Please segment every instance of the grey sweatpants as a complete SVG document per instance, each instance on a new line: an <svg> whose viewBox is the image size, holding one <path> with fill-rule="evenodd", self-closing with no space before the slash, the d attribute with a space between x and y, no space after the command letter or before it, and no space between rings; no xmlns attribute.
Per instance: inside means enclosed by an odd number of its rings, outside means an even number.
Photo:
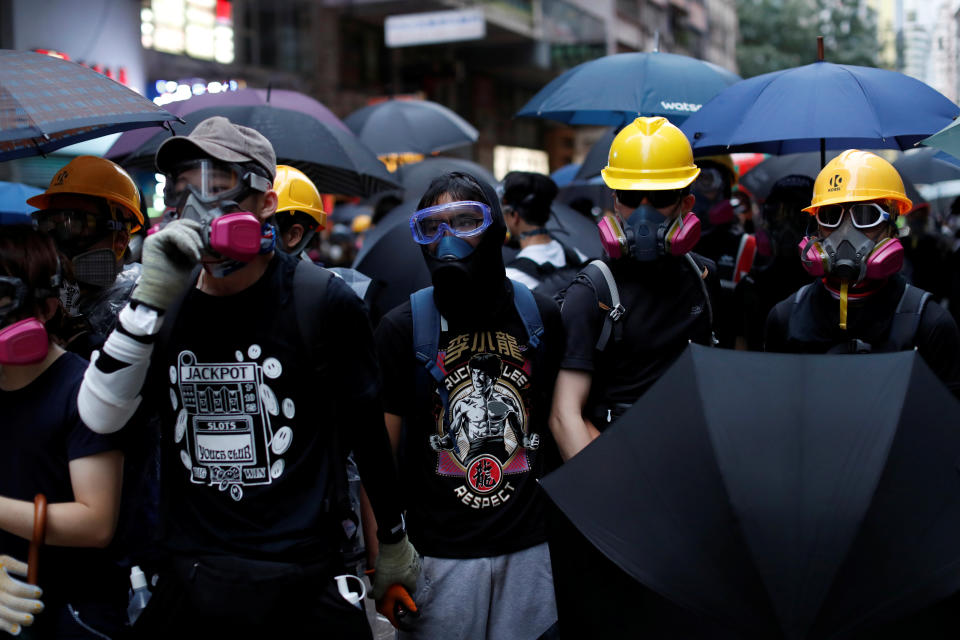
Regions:
<svg viewBox="0 0 960 640"><path fill-rule="evenodd" d="M512 554L474 559L455 559L423 557L423 567L414 597L421 614L413 623L413 631L398 633L401 640L483 640L488 639L535 640L557 620L557 614L548 546L544 543Z"/></svg>

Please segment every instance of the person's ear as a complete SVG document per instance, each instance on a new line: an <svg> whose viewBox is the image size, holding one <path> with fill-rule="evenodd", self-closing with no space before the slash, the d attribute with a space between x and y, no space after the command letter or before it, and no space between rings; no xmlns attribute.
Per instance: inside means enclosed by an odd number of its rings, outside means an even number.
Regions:
<svg viewBox="0 0 960 640"><path fill-rule="evenodd" d="M692 210L696 200L695 194L690 193L684 197L681 202L681 214L684 215Z"/></svg>
<svg viewBox="0 0 960 640"><path fill-rule="evenodd" d="M60 302L58 298L48 298L41 303L40 316L38 319L45 325L51 318L53 318L59 308Z"/></svg>
<svg viewBox="0 0 960 640"><path fill-rule="evenodd" d="M271 189L264 194L263 201L258 218L263 223L267 222L275 213L278 206L278 196L276 192Z"/></svg>
<svg viewBox="0 0 960 640"><path fill-rule="evenodd" d="M284 236L284 241L288 249L291 249L299 244L305 233L304 227L300 223L295 223L289 228Z"/></svg>

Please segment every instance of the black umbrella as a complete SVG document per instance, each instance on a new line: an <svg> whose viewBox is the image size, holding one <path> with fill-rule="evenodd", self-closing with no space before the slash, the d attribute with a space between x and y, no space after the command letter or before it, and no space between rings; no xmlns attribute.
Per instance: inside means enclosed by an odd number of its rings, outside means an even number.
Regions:
<svg viewBox="0 0 960 640"><path fill-rule="evenodd" d="M344 122L369 148L379 155L401 154L405 153L428 154L474 143L478 137L478 131L464 119L445 106L426 100L388 100L359 109L345 118Z"/></svg>
<svg viewBox="0 0 960 640"><path fill-rule="evenodd" d="M372 229L365 236L363 246L351 267L373 279L366 299L370 307L372 319L375 323L386 312L402 303L415 291L431 284L431 279L419 246L414 242L407 221L416 208L417 201L406 201L389 213Z"/></svg>
<svg viewBox="0 0 960 640"><path fill-rule="evenodd" d="M922 149L903 154L893 165L903 178L911 180L930 202L936 214L943 218L950 214L953 201L960 195L960 167L947 159L951 158L935 149Z"/></svg>
<svg viewBox="0 0 960 640"><path fill-rule="evenodd" d="M716 350L692 345L651 389L601 437L542 482L549 495L593 544L635 579L689 611L749 638L840 638L900 619L960 591L960 476L957 465L960 454L959 404L915 352L855 356L809 356Z"/></svg>
<svg viewBox="0 0 960 640"><path fill-rule="evenodd" d="M807 152L780 156L771 156L755 166L741 178L739 184L744 188L760 203L765 201L776 181L788 175L805 175L815 180L821 169L819 152ZM907 197L912 201L914 209L929 205L908 177L901 173ZM839 151L828 151L825 156L827 163L839 154ZM956 175L960 175L959 167Z"/></svg>
<svg viewBox="0 0 960 640"><path fill-rule="evenodd" d="M482 182L485 182L495 188L498 182L492 173L484 167L475 162L459 158L438 156L428 158L416 163L402 165L395 174L396 178L402 185L405 195L405 199L419 200L433 179L447 173L456 171L470 174Z"/></svg>
<svg viewBox="0 0 960 640"><path fill-rule="evenodd" d="M278 164L292 165L304 172L314 183L320 192L361 196L399 187L384 165L349 131L338 126L324 122L309 114L268 104L256 105L224 105L195 110L183 116L186 125L180 133L187 134L200 122L212 116L225 116L233 123L257 129L273 144ZM156 150L169 134L157 133L125 157L120 164L130 168L153 169Z"/></svg>

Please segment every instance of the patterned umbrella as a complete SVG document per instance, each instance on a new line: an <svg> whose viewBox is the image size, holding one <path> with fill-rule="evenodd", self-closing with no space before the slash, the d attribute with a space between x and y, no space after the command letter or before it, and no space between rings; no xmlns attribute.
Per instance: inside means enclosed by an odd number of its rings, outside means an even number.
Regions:
<svg viewBox="0 0 960 640"><path fill-rule="evenodd" d="M0 161L27 156L46 154L62 147L116 132L160 124L177 118L128 88L90 69L69 61L32 52L0 50Z"/></svg>

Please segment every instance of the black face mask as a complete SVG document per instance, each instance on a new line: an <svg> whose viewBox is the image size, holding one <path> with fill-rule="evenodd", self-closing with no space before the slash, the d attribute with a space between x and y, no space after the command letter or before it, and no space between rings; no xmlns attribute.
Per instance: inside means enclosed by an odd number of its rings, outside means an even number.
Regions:
<svg viewBox="0 0 960 640"><path fill-rule="evenodd" d="M445 318L457 324L470 326L480 324L496 315L510 299L507 287L502 251L506 229L499 198L493 188L478 180L486 201L489 205L492 221L490 226L483 234L477 247L465 257L451 257L439 258L432 254L430 245L420 245L434 287L434 299L438 309Z"/></svg>

